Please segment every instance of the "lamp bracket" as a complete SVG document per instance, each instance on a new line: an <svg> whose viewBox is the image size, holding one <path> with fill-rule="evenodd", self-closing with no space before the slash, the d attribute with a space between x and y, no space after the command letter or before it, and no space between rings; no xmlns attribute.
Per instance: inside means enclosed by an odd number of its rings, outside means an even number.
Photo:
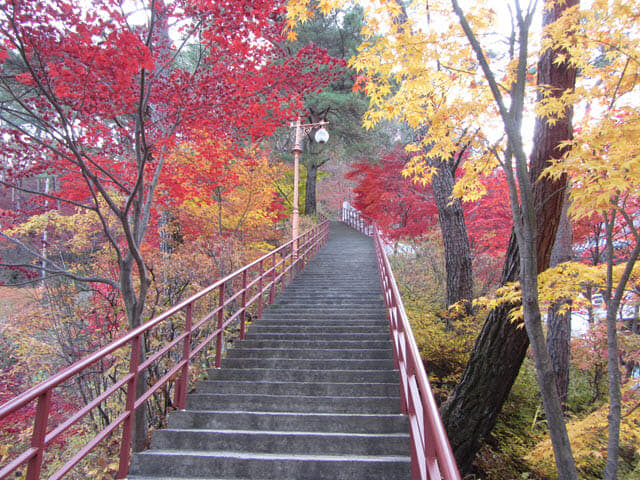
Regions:
<svg viewBox="0 0 640 480"><path fill-rule="evenodd" d="M299 117L297 121L290 124L290 128L295 128L294 133L294 146L292 150L294 152L303 152L303 136L308 134L314 129L318 127L324 127L330 123L324 120L316 123L310 123L304 124L300 123Z"/></svg>

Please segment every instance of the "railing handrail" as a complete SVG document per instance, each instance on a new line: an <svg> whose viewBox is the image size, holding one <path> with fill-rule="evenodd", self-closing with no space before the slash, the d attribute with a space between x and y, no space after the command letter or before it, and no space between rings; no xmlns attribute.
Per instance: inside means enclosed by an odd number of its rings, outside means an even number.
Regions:
<svg viewBox="0 0 640 480"><path fill-rule="evenodd" d="M414 479L429 480L433 479L460 480L460 476L450 444L440 416L409 320L392 270L384 248L384 243L375 222L370 218L353 209L342 208L340 217L342 221L365 234L373 237L376 249L376 253L393 345L395 364L400 373L402 413L409 415L410 432L412 445L412 475Z"/></svg>
<svg viewBox="0 0 640 480"><path fill-rule="evenodd" d="M7 464L0 467L0 478L4 478L24 464L29 463L26 479L33 480L40 478L40 466L45 449L59 435L89 413L91 409L107 399L121 387L127 385L127 409L106 427L96 434L92 440L50 478L61 478L98 444L120 425L130 420L134 412L154 393L177 376L175 392L177 406L183 409L186 397L189 363L202 349L216 340L216 367L220 367L221 345L225 327L240 317L240 337L244 338L246 312L248 307L257 304L258 316L261 316L263 305L273 303L275 291L278 284L282 287L287 276L294 277L327 240L329 231L329 222L325 221L214 283L126 334L32 387L0 406L0 421L37 399L31 446ZM60 386L69 379L110 354L131 344L130 372L126 374L109 389L99 395L51 432L47 432L47 422L50 411L50 401L53 389ZM185 331L140 363L135 352L144 334L181 311L186 312ZM159 380L150 387L139 399L135 399L135 386L138 376L165 353L181 343L183 344L183 357ZM191 314L195 302L217 290L219 294L218 305L197 322L192 323ZM217 318L217 329L195 348L191 349L191 334L208 321L215 323ZM128 470L130 439L123 431L118 478L124 478ZM224 286L238 277L242 279L243 287L228 298L224 298ZM225 308L239 298L242 304L224 318ZM258 267L257 277L248 282L247 275ZM253 288L257 291L250 299L246 296ZM269 291L267 302L262 297ZM276 255L281 257L277 264ZM271 265L265 265L271 259Z"/></svg>

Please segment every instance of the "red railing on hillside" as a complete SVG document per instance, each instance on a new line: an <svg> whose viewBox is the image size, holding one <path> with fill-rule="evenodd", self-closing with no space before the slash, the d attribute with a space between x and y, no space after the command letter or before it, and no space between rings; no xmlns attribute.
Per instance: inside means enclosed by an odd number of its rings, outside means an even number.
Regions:
<svg viewBox="0 0 640 480"><path fill-rule="evenodd" d="M395 367L399 370L401 383L401 403L402 413L408 415L410 428L411 444L412 478L416 480L459 480L460 476L429 382L397 285L386 254L381 236L373 221L352 208L343 208L341 212L341 220L361 232L373 237L374 241L394 352Z"/></svg>
<svg viewBox="0 0 640 480"><path fill-rule="evenodd" d="M101 442L122 425L118 478L126 478L129 465L133 415L154 393L170 382L175 382L175 404L178 409L185 409L190 362L215 340L215 366L220 368L225 329L234 321L240 322L239 338L244 338L247 310L251 307L261 316L264 306L273 302L278 289L295 276L328 239L329 223L326 221L297 237L297 252L293 252L293 240L224 278L115 341L0 406L0 420L9 419L26 406L35 403L35 414L30 446L0 468L0 479L6 478L20 468L26 468L26 480L35 480L40 478L43 461L47 454L47 448L67 430L78 423L94 409L119 391L126 390L126 404L121 414L80 449L49 478L58 479L67 474ZM128 352L129 371L104 392L58 425L49 426L50 406L54 391L77 376L85 374L92 365L117 351ZM153 328L166 321L184 321L184 331L140 363L140 352L143 336ZM170 351L180 359L140 397L135 397L136 385L141 374ZM195 318L195 306L201 307L207 301L217 305L200 318ZM197 343L196 337L202 336L202 331L206 331L204 340Z"/></svg>

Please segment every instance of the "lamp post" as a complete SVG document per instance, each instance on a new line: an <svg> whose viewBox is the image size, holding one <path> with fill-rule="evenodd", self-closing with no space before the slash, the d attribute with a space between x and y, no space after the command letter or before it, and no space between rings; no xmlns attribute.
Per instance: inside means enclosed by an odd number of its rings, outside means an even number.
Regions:
<svg viewBox="0 0 640 480"><path fill-rule="evenodd" d="M295 128L294 135L294 145L292 149L294 156L294 182L293 201L292 224L293 255L296 259L298 247L296 239L298 237L299 223L298 195L299 169L299 158L300 154L303 150L303 136L309 134L314 128L318 128L314 135L314 140L318 143L326 143L329 138L329 132L323 127L329 123L325 121L314 123L302 124L299 116L296 122L291 124L289 128Z"/></svg>

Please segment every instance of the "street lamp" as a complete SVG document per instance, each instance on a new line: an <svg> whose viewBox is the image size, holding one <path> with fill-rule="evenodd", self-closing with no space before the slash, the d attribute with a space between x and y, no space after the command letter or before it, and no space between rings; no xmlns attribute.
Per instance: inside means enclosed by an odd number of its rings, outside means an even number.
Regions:
<svg viewBox="0 0 640 480"><path fill-rule="evenodd" d="M293 200L292 223L293 256L297 259L297 251L298 247L296 239L298 237L299 223L298 194L298 185L299 177L298 173L299 167L299 158L300 154L303 150L303 136L308 134L315 128L319 127L314 134L314 139L317 143L322 144L327 142L329 138L329 134L325 127L329 123L325 121L314 123L302 124L299 116L297 121L291 124L289 128L295 128L294 135L294 145L292 151L294 155L294 185Z"/></svg>

